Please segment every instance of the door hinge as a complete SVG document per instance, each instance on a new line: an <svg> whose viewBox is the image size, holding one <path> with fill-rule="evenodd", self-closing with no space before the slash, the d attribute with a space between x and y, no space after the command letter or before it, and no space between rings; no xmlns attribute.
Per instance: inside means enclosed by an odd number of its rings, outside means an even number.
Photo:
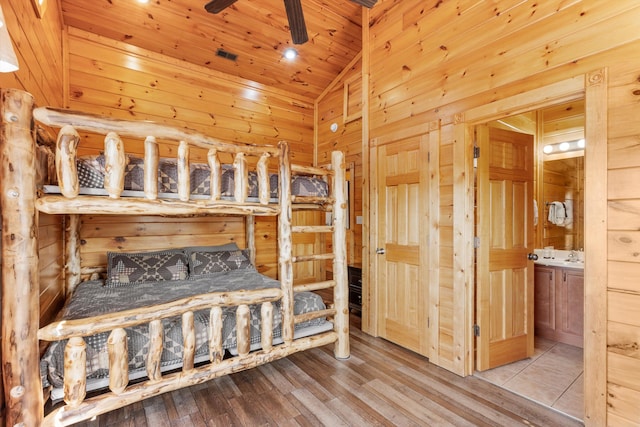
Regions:
<svg viewBox="0 0 640 427"><path fill-rule="evenodd" d="M478 146L474 146L473 149L473 158L475 158L476 159L480 157L480 147Z"/></svg>
<svg viewBox="0 0 640 427"><path fill-rule="evenodd" d="M473 332L474 336L479 337L480 335L480 329L479 325L475 324L473 327Z"/></svg>
<svg viewBox="0 0 640 427"><path fill-rule="evenodd" d="M475 249L480 248L480 238L477 236L474 237L474 243L473 241L474 247Z"/></svg>
<svg viewBox="0 0 640 427"><path fill-rule="evenodd" d="M427 317L427 327L430 328L430 317Z"/></svg>

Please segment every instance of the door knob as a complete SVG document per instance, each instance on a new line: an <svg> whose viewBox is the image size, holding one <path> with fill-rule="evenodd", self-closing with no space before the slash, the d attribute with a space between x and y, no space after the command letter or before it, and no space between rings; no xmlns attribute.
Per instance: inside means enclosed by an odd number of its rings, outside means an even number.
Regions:
<svg viewBox="0 0 640 427"><path fill-rule="evenodd" d="M527 257L528 257L529 260L534 260L532 261L538 260L538 255L534 253L529 253Z"/></svg>
<svg viewBox="0 0 640 427"><path fill-rule="evenodd" d="M376 250L376 254L385 254L385 249L383 248L377 248Z"/></svg>

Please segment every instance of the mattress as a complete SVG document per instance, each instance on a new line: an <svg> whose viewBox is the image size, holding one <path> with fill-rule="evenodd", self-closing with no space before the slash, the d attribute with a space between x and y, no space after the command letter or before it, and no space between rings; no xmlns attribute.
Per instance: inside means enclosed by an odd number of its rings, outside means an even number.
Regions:
<svg viewBox="0 0 640 427"><path fill-rule="evenodd" d="M164 303L186 297L211 292L271 288L280 286L279 282L259 273L254 268L220 273L213 277L165 282L150 282L121 286L105 286L102 280L89 281L79 284L63 310L62 319L80 319L92 316ZM107 344L108 332L85 337L88 383L99 383L108 377L108 362ZM131 378L146 376L146 359L148 352L148 324L125 328L128 337L129 369ZM181 317L163 319L164 335L164 348L161 359L161 367L163 371L180 367L182 363L182 338ZM67 340L50 343L40 362L41 375L43 386L62 387L64 374L64 348ZM209 310L194 312L194 323L196 342L196 362L208 359L208 340ZM325 309L325 305L319 295L311 292L295 293L294 302L294 313L298 314ZM223 348L232 351L236 348L235 307L223 308ZM251 316L251 345L253 349L260 347L260 306L250 306ZM299 336L308 328L315 332L332 329L332 324L323 318L295 324L295 333ZM281 335L281 315L278 301L274 305L273 329L274 342L278 342Z"/></svg>

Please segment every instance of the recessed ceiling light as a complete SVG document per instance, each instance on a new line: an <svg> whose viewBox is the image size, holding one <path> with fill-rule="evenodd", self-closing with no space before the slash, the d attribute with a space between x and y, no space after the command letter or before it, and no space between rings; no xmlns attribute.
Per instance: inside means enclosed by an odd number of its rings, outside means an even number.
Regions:
<svg viewBox="0 0 640 427"><path fill-rule="evenodd" d="M284 57L289 60L292 60L296 58L298 53L297 52L294 48L286 48L284 52Z"/></svg>

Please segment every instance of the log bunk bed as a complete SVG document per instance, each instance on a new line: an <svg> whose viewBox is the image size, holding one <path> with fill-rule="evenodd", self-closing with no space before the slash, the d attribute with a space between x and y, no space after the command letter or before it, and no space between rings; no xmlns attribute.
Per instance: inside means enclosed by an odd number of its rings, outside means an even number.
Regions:
<svg viewBox="0 0 640 427"><path fill-rule="evenodd" d="M346 206L344 158L342 152L333 152L331 168L290 165L288 145L283 141L276 147L226 143L203 135L147 122L125 121L42 107L34 108L33 96L20 90L2 89L0 143L2 231L2 362L7 425L69 425L156 395L264 364L303 350L334 343L335 358L344 359L350 356L346 251ZM43 327L39 326L38 212L66 215L65 280L67 299L88 282L81 281L90 273L94 279L102 269L80 266L80 215L157 215L161 216L236 215L246 216L246 255L255 262L255 237L253 216L278 216L278 283L251 290L219 290L152 305L76 319L59 320ZM77 130L104 135L104 195L84 194L78 183L76 151L80 138ZM44 416L44 401L47 397L41 376L41 342L64 342L63 404ZM50 129L59 129L55 149L55 163L58 194L46 193L38 181L36 123ZM107 335L108 390L87 398L87 340L100 333ZM123 189L125 157L123 138L144 141L144 191L130 196ZM170 141L177 145L177 192L169 198L158 190L158 141ZM192 196L189 181L189 146L207 149L211 180L210 193L206 198ZM148 350L145 354L143 379L130 382L127 330L144 325L148 331ZM182 349L180 368L169 371L162 370L164 322L179 318ZM292 255L292 233L328 233L332 235L332 253L298 256ZM333 279L293 286L293 262L333 260ZM333 305L298 314L293 311L297 295L323 289L333 289ZM297 175L320 177L330 190L326 197L292 195L291 178ZM294 208L332 212L332 225L291 225ZM193 318L206 313L207 360L201 364L195 359L197 335ZM221 190L221 152L233 157L233 195L226 198ZM234 351L223 347L223 318L230 309L235 310ZM297 325L315 319L329 320L330 329L298 338ZM277 164L277 199L269 191L269 161ZM254 164L258 190L255 198L248 194L249 164ZM257 310L259 318L257 346L250 325ZM279 319L279 334L275 334L274 319Z"/></svg>

